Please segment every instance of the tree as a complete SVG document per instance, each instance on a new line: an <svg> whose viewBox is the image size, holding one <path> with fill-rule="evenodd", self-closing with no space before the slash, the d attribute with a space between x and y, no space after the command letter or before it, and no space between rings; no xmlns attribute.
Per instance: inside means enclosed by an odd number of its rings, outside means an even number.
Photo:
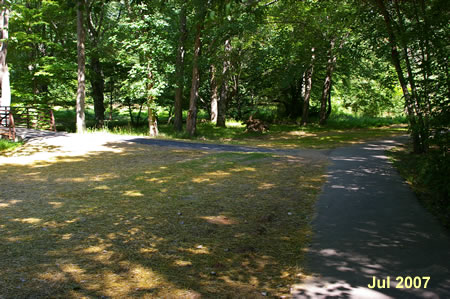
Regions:
<svg viewBox="0 0 450 299"><path fill-rule="evenodd" d="M380 13L383 17L385 25L385 29L387 33L391 50L391 59L397 73L398 79L404 96L412 135L414 152L419 153L426 151L426 136L421 134L423 125L423 119L422 119L418 100L415 96L415 93L411 94L407 84L402 66L400 55L398 48L397 36L394 31L394 27L392 23L392 18L385 5L384 0L375 0ZM403 57L408 60L407 56Z"/></svg>
<svg viewBox="0 0 450 299"><path fill-rule="evenodd" d="M10 83L8 65L6 60L8 44L9 16L9 4L4 0L0 2L1 7L0 24L0 37L1 41L0 48L0 83L1 91L0 106L10 106L11 102L11 98Z"/></svg>
<svg viewBox="0 0 450 299"><path fill-rule="evenodd" d="M315 50L314 46L311 50L311 60L310 65L305 73L305 90L304 103L302 117L302 125L306 125L308 123L308 119L310 100L312 88L312 78L314 70L315 58Z"/></svg>
<svg viewBox="0 0 450 299"><path fill-rule="evenodd" d="M85 77L85 39L84 20L85 0L78 0L77 11L77 42L78 64L78 83L76 103L76 125L77 133L83 133L86 131L85 114L85 90L86 86Z"/></svg>
<svg viewBox="0 0 450 299"><path fill-rule="evenodd" d="M182 108L183 96L184 80L184 76L185 54L186 54L185 45L187 37L186 18L186 0L183 0L180 11L179 20L179 33L178 48L176 62L176 83L174 111L175 118L174 119L174 128L178 131L182 131Z"/></svg>
<svg viewBox="0 0 450 299"><path fill-rule="evenodd" d="M204 20L206 15L206 9L201 5L197 14L196 32L195 36L194 49L194 53L192 67L192 82L191 86L190 95L189 109L186 124L186 131L190 136L194 136L196 133L196 125L198 108L197 105L197 100L199 96L200 74L199 65L199 61L202 45L201 36L204 24Z"/></svg>
<svg viewBox="0 0 450 299"><path fill-rule="evenodd" d="M154 84L153 75L151 68L151 60L149 60L147 69L148 77L148 85L147 90L148 92L147 97L148 117L149 131L149 135L153 137L158 136L159 132L157 122L156 112L155 105L155 97L152 93L153 85Z"/></svg>
<svg viewBox="0 0 450 299"><path fill-rule="evenodd" d="M323 87L320 110L319 121L320 124L323 125L327 122L326 121L331 113L331 95L332 79L334 70L336 66L337 58L337 54L335 48L336 38L332 37L330 41L330 45L327 64L326 69L326 73L324 82ZM338 49L341 49L348 34L346 36L342 37Z"/></svg>
<svg viewBox="0 0 450 299"><path fill-rule="evenodd" d="M90 43L92 48L90 52L90 62L88 65L89 71L89 77L92 89L92 94L94 102L95 124L97 128L103 127L104 123L104 112L105 114L104 97L105 81L102 63L100 59L101 53L101 43L105 33L104 23L105 21L106 7L107 1L100 1L92 0L88 2L87 9L87 15L86 17L88 30L90 39Z"/></svg>
<svg viewBox="0 0 450 299"><path fill-rule="evenodd" d="M211 100L210 98L211 103L210 114L210 121L213 123L217 123L218 113L219 90L218 81L217 83L216 74L216 68L214 64L211 64L210 69L210 76L211 76L210 80Z"/></svg>
<svg viewBox="0 0 450 299"><path fill-rule="evenodd" d="M105 92L110 93L110 117L115 103L128 107L132 126L138 126L149 110L149 135L156 132L157 114L164 110L169 112L169 122L174 114L174 128L182 130L183 97L189 97L189 109L186 129L189 135L195 135L198 110L210 112L211 122L224 127L227 117L246 119L251 115L269 121L275 120L307 123L316 119L325 124L335 100L355 113L374 115L399 109L399 91L405 90L413 138L418 138L421 150L426 150L430 134L444 123L449 110L450 81L448 74L448 51L446 43L446 19L438 13L445 10L445 0L382 1L368 0L362 4L357 1L259 1L217 0L199 1L173 0L163 1L99 0L79 1L16 0L11 3L11 35L8 41L8 66L14 79L11 83L12 97L22 103L74 106L75 93L80 107L82 98L95 109L95 127L103 125ZM75 13L80 3L84 3L82 21L86 31L85 62L87 83L83 81L81 59L79 55L80 85L75 87L74 59L81 51L75 51ZM394 83L393 76L400 67L404 83ZM388 65L393 60L390 49L393 45L397 49L398 63ZM207 74L210 80L201 80L200 74ZM390 23L385 23L384 14ZM76 7L69 6L75 1Z"/></svg>
<svg viewBox="0 0 450 299"><path fill-rule="evenodd" d="M226 112L230 94L228 81L230 77L229 73L230 73L231 62L230 61L231 43L229 39L226 39L224 44L225 56L223 63L223 68L221 76L222 80L220 92L218 99L217 112L217 116L216 125L220 127L226 127Z"/></svg>
<svg viewBox="0 0 450 299"><path fill-rule="evenodd" d="M165 13L172 10L172 6L162 8L156 1L150 4L142 3L138 5L125 5L126 14L120 20L110 38L116 50L117 63L126 71L126 77L121 81L120 96L130 104L131 109L137 103L141 109L141 103L146 103L147 107L149 124L149 135L156 135L158 131L157 126L157 110L164 104L160 97L169 86L169 76L173 71L173 45L176 44L172 24L168 22Z"/></svg>
<svg viewBox="0 0 450 299"><path fill-rule="evenodd" d="M77 39L75 29L77 20L76 15L76 1L34 1L17 0L11 1L10 36L8 44L8 58L11 74L14 79L11 83L11 92L12 100L25 105L54 105L75 107L77 74L76 68L77 52L76 43Z"/></svg>

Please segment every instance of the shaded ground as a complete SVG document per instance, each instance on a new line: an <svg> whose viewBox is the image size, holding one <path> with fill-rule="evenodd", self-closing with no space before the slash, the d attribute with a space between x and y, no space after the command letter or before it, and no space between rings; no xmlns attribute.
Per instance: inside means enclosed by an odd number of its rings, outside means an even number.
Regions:
<svg viewBox="0 0 450 299"><path fill-rule="evenodd" d="M322 176L326 159L312 156L288 155L283 156L272 153L223 152L145 145L120 141L131 137L91 134L83 136L67 135L31 141L18 150L0 159L0 298L46 298L50 297L71 298L184 298L221 298L277 296L289 295L290 286L302 272L304 250L311 233L309 225L316 196L324 180Z"/></svg>
<svg viewBox="0 0 450 299"><path fill-rule="evenodd" d="M399 176L392 166L384 152L387 148L397 145L396 141L386 140L349 147L336 149L329 154L332 164L328 170L328 180L317 204L317 216L313 223L315 234L307 257L309 270L316 275L305 280L304 284L296 286L294 294L299 298L450 298L450 237L419 203L410 189ZM427 288L396 288L395 278L399 276L406 277L429 276L430 280ZM391 289L369 289L367 285L372 283L374 276L382 279L391 276Z"/></svg>

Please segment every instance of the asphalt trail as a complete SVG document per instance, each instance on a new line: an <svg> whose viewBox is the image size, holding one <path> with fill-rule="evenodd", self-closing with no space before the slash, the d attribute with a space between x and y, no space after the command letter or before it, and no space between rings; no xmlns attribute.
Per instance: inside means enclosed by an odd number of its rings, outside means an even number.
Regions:
<svg viewBox="0 0 450 299"><path fill-rule="evenodd" d="M303 284L291 288L295 298L450 298L450 236L420 204L412 191L394 169L384 151L405 141L404 137L335 149L328 155L332 163L328 169L328 178L316 207L316 217L313 221L315 234L307 255L308 269L316 274L306 279ZM406 277L421 277L422 288L396 288L396 280L397 276ZM371 289L367 285L372 284L374 275L377 279L386 279L390 275L390 288L378 288ZM427 288L423 288L424 282L423 276L430 276ZM409 286L409 280L403 286ZM383 286L382 280L379 286Z"/></svg>
<svg viewBox="0 0 450 299"><path fill-rule="evenodd" d="M141 138L129 138L124 141L132 142L140 144L164 147L168 147L184 149L200 150L221 151L231 152L260 153L269 153L283 155L300 155L306 157L325 157L329 151L327 150L301 149L278 149L259 147L252 147L235 145L202 143L168 140L161 139Z"/></svg>

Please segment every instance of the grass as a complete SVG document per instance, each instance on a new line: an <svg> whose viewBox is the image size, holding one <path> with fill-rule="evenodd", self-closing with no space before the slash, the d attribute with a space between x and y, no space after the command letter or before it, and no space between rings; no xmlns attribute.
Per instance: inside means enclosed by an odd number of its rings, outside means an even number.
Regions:
<svg viewBox="0 0 450 299"><path fill-rule="evenodd" d="M1 139L0 137L0 153L13 150L14 149L22 145L22 143L20 142L13 142L5 139Z"/></svg>
<svg viewBox="0 0 450 299"><path fill-rule="evenodd" d="M361 128L366 128L383 127L395 125L405 124L408 122L404 116L390 117L379 117L359 116L355 116L347 114L341 113L339 114L332 114L329 119L327 123L328 128L342 129Z"/></svg>
<svg viewBox="0 0 450 299"><path fill-rule="evenodd" d="M324 180L323 175L325 160L254 153L224 153L161 149L157 147L120 144L110 144L109 148L115 151L94 152L81 156L68 156L26 163L19 157L13 157L0 168L0 270L0 289L6 298L44 297L61 298L101 297L122 298L139 297L154 298L197 298L201 296L209 298L259 298L264 291L270 296L289 295L289 285L299 281L304 264L304 253L311 231L310 224L315 198Z"/></svg>
<svg viewBox="0 0 450 299"><path fill-rule="evenodd" d="M307 127L300 127L296 125L272 125L268 133L255 133L251 134L243 133L238 134L234 137L228 137L216 139L216 137L211 138L206 134L200 136L207 140L217 140L226 143L253 146L269 147L287 149L296 148L328 149L364 142L370 140L406 133L406 129L402 127L360 128L348 129L336 129L311 125ZM205 131L200 131L201 134Z"/></svg>

